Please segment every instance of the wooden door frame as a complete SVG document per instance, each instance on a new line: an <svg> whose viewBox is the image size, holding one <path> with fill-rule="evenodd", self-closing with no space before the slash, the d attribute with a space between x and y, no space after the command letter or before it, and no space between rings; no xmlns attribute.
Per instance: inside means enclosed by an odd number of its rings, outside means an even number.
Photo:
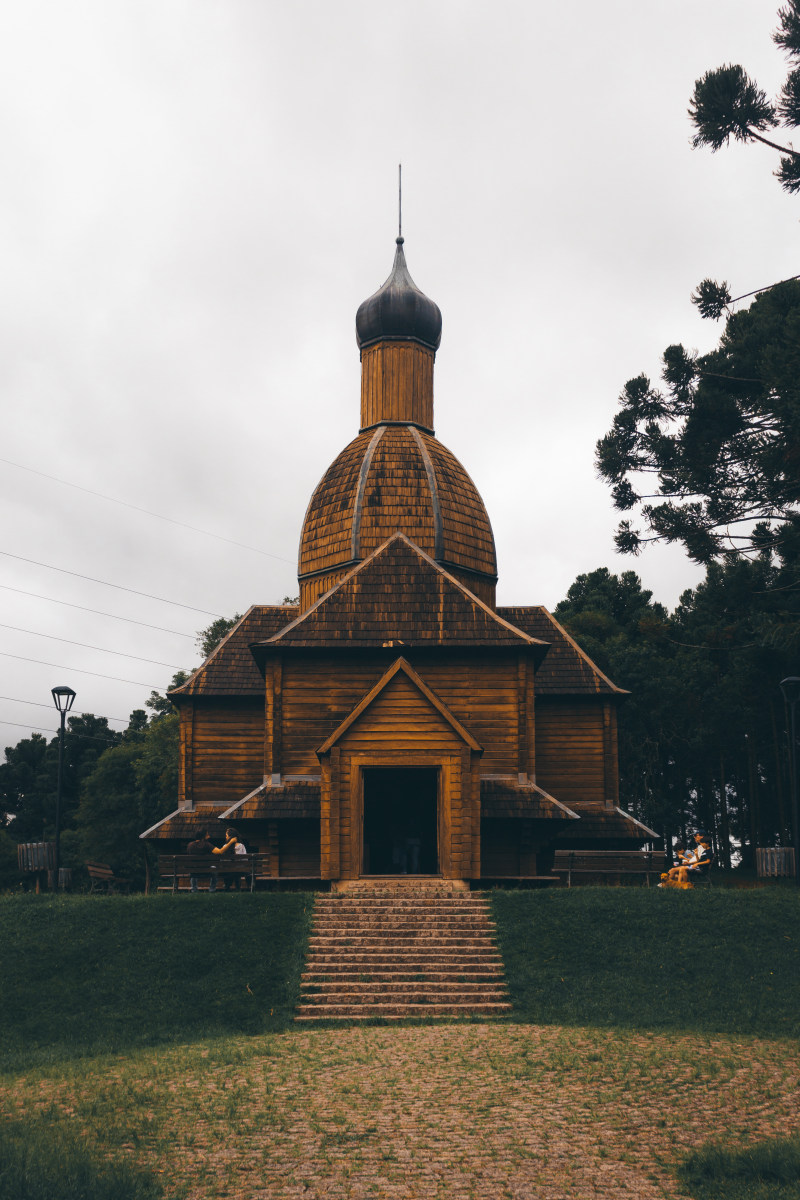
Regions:
<svg viewBox="0 0 800 1200"><path fill-rule="evenodd" d="M437 769L437 811L436 815L438 874L445 878L449 877L452 860L451 849L442 833L443 827L452 826L451 820L444 820L449 814L454 764L460 766L459 753L393 751L349 754L351 822L350 849L350 861L356 873L355 878L363 878L364 824L364 769L376 768L381 769L406 768Z"/></svg>

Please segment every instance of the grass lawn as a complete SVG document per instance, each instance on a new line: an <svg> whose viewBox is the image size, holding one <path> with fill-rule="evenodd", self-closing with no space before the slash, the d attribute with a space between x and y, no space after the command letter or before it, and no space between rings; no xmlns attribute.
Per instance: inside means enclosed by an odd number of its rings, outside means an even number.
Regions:
<svg viewBox="0 0 800 1200"><path fill-rule="evenodd" d="M259 1033L287 1028L293 1014L313 900L305 893L200 895L0 897L0 1007L4 1028L0 1046L0 1069L19 1069L80 1056L175 1041L185 1042L229 1033Z"/></svg>
<svg viewBox="0 0 800 1200"><path fill-rule="evenodd" d="M791 890L678 892L583 888L555 893L499 893L493 898L516 1013L509 1023L303 1029L290 1025L311 905L304 894L172 898L0 897L0 1000L5 1074L0 1075L0 1200L260 1200L275 1197L417 1197L421 1200L573 1200L685 1197L707 1200L799 1200L800 1068L792 1003L797 1001L800 898Z"/></svg>
<svg viewBox="0 0 800 1200"><path fill-rule="evenodd" d="M720 1032L784 1038L800 1037L800 897L794 888L672 890L668 889L580 887L564 891L494 891L493 909L517 1021L641 1029Z"/></svg>

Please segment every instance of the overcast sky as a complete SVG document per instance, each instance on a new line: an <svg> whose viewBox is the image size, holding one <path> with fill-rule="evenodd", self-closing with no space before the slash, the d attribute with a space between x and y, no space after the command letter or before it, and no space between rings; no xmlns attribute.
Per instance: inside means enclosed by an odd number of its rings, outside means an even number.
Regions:
<svg viewBox="0 0 800 1200"><path fill-rule="evenodd" d="M797 204L774 181L775 155L757 146L693 152L686 110L696 77L725 62L741 62L771 95L784 79L784 59L771 40L778 0L574 0L570 5L518 0L377 0L26 0L0 13L2 428L0 472L0 739L9 746L33 728L56 729L49 688L67 682L78 692L75 708L124 720L180 666L198 665L192 634L214 618L296 594L296 548L306 503L321 474L359 429L359 365L354 329L355 309L388 276L394 252L397 162L403 162L405 248L412 277L443 311L443 336L436 367L436 433L471 472L492 518L499 556L499 603L556 605L579 572L633 569L669 607L702 576L678 548L652 548L635 561L615 554L612 537L619 518L594 470L594 442L609 428L624 381L643 371L657 377L661 351L672 342L709 350L721 328L696 316L688 296L702 277L726 278L735 295L796 273ZM195 532L126 505L208 532ZM124 623L119 615L173 632Z"/></svg>

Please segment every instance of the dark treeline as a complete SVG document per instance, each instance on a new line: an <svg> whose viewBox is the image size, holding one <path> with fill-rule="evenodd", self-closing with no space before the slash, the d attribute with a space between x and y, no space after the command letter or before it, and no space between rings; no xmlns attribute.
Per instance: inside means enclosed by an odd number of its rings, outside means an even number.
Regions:
<svg viewBox="0 0 800 1200"><path fill-rule="evenodd" d="M666 838L685 838L691 830L703 826L713 835L719 864L728 868L737 849L744 867L754 866L754 847L792 843L787 719L779 682L788 675L800 674L800 589L796 564L800 547L794 531L785 529L780 559L769 553L710 566L703 584L684 594L672 615L651 597L632 570L616 576L604 568L578 578L555 614L614 682L632 692L620 707L621 804Z"/></svg>
<svg viewBox="0 0 800 1200"><path fill-rule="evenodd" d="M633 570L614 575L606 567L578 577L554 614L613 681L631 693L620 705L621 805L663 835L666 844L700 826L713 834L719 865L754 865L754 846L792 843L787 724L779 681L800 671L800 530L785 529L779 550L708 567L705 581L694 591L685 592L673 614L652 598ZM124 733L111 730L105 718L86 715L67 718L62 822L62 863L76 867L89 858L101 859L143 885L149 850L138 834L177 807L178 717L166 697L153 692L145 709L134 710ZM0 765L0 886L16 886L16 842L51 839L54 832L58 740L35 733L6 750L6 762ZM218 622L200 634L198 644L206 655L234 622Z"/></svg>

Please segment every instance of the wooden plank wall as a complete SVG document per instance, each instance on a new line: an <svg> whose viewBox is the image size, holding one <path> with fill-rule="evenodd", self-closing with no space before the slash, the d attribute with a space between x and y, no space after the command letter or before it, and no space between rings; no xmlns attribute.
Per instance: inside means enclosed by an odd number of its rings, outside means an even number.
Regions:
<svg viewBox="0 0 800 1200"><path fill-rule="evenodd" d="M403 674L398 674L341 739L338 777L340 874L342 878L356 878L360 874L362 849L362 804L360 770L366 766L436 766L440 767L439 832L440 869L443 875L461 877L470 873L472 854L472 780L462 778L462 758L464 743L444 718ZM331 770L331 789L337 787L336 772Z"/></svg>
<svg viewBox="0 0 800 1200"><path fill-rule="evenodd" d="M406 652L405 657L456 717L483 747L482 773L515 774L519 771L519 661L514 653L477 656ZM288 774L315 774L320 770L316 750L341 723L391 664L392 656L384 653L357 657L313 656L305 658L285 656L282 673L282 701L281 766L270 768ZM406 717L401 708L397 710L394 735ZM271 719L268 705L268 740Z"/></svg>
<svg viewBox="0 0 800 1200"><path fill-rule="evenodd" d="M606 738L604 727L603 697L582 699L568 698L562 699L538 698L536 706L536 783L566 805L581 801L605 801L606 779L604 751Z"/></svg>
<svg viewBox="0 0 800 1200"><path fill-rule="evenodd" d="M536 874L536 838L529 820L492 819L481 822L481 839L483 855L480 874L485 878L509 876L531 876Z"/></svg>
<svg viewBox="0 0 800 1200"><path fill-rule="evenodd" d="M413 342L384 342L362 350L361 409L361 425L362 429L383 421L411 422L433 429L433 393L434 351Z"/></svg>
<svg viewBox="0 0 800 1200"><path fill-rule="evenodd" d="M222 804L235 802L261 783L263 776L264 752L264 726L263 703L260 698L229 700L220 699L195 701L192 726L191 757L192 799L194 804L209 803Z"/></svg>

